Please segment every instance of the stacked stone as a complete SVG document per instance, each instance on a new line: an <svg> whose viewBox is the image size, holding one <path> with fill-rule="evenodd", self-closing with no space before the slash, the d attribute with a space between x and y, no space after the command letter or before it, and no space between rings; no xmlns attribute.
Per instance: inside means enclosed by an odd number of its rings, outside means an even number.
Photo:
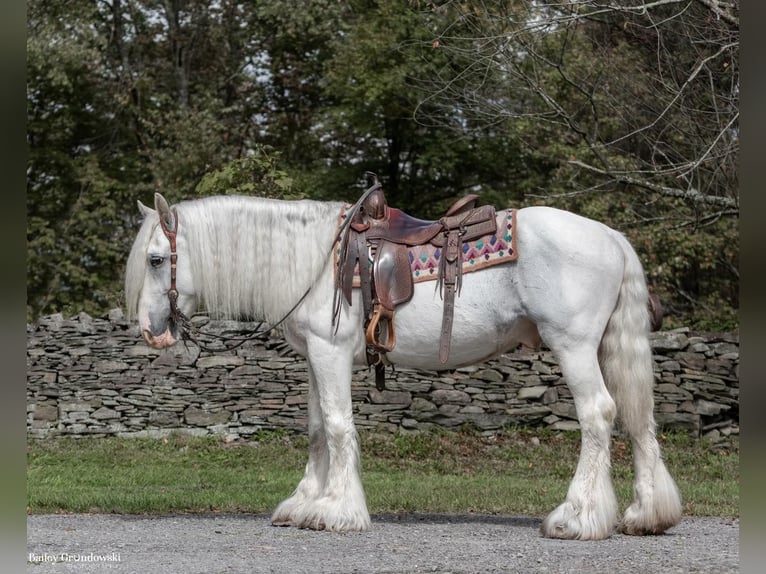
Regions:
<svg viewBox="0 0 766 574"><path fill-rule="evenodd" d="M105 318L97 319L84 314L66 320L62 315L47 316L27 328L27 428L30 437L78 436L164 437L175 431L195 435L216 434L232 440L266 430L284 429L305 431L307 424L307 369L304 359L281 353L281 340L252 340L233 349L234 340L257 327L253 324L218 322L211 331L227 336L229 343L217 343L220 351L206 351L192 344L158 352L144 345L135 326L127 322L118 309ZM560 430L579 429L571 394L550 351L509 353L482 364L444 373L400 368L388 372L386 391L376 390L369 371L360 367L352 375L352 395L357 426L390 432L422 430L438 427L459 428L465 424L488 433L514 424ZM681 428L694 435L715 439L739 433L738 341L736 335L692 335L686 328L652 335L655 366L656 417L661 428Z"/></svg>
<svg viewBox="0 0 766 574"><path fill-rule="evenodd" d="M652 338L655 368L655 410L658 423L663 428L683 428L693 435L715 440L733 434L739 434L739 348L737 335L727 334L692 335L686 327L669 332L656 334Z"/></svg>

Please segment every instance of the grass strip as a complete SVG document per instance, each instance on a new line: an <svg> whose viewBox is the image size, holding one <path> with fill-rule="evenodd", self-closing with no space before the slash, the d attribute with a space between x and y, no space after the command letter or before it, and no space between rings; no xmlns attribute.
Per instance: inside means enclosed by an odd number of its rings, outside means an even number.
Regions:
<svg viewBox="0 0 766 574"><path fill-rule="evenodd" d="M76 512L145 513L195 512L268 512L292 492L302 475L308 451L306 436L264 432L252 441L225 444L215 437L195 438L179 434L162 439L83 438L28 442L27 501L29 513ZM363 480L371 513L387 513L413 511L462 513L469 512L543 516L563 500L579 454L579 432L545 432L537 429L511 429L489 436L470 431L452 432L444 431L396 435L362 432L360 439L362 447ZM717 445L680 434L660 435L664 457L683 494L686 515L739 516L739 437ZM614 438L612 445L612 473L622 509L629 503L632 490L632 464L629 440Z"/></svg>

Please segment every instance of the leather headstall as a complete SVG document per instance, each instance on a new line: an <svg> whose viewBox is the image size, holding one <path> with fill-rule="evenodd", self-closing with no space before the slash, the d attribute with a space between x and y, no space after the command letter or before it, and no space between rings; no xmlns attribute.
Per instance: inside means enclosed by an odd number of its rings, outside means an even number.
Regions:
<svg viewBox="0 0 766 574"><path fill-rule="evenodd" d="M182 324L186 318L177 306L178 296L178 292L176 283L177 265L177 246L176 241L179 222L177 211L174 207L172 213L174 224L173 230L169 228L165 219L161 214L159 218L161 229L168 240L170 245L170 287L168 291L168 297L170 304L170 320L176 325Z"/></svg>

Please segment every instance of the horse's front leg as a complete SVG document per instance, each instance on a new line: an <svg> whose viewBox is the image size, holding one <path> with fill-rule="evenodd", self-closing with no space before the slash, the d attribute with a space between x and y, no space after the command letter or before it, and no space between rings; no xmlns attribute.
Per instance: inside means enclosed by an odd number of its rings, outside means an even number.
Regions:
<svg viewBox="0 0 766 574"><path fill-rule="evenodd" d="M351 390L351 376L353 356L352 345L346 345L315 335L307 337L307 353L314 389L310 389L309 408L311 443L309 459L305 476L295 494L278 508L273 520L279 524L282 515L280 508L292 506L289 512L289 523L302 528L323 529L337 531L360 531L370 528L370 520L360 476L360 457L358 436L353 421ZM301 501L289 502L297 496L302 497Z"/></svg>
<svg viewBox="0 0 766 574"><path fill-rule="evenodd" d="M316 379L310 364L308 370L308 420L309 450L308 459L303 477L291 496L280 503L272 515L272 524L279 526L300 526L310 509L317 499L322 495L326 481L329 458L326 438L317 387Z"/></svg>

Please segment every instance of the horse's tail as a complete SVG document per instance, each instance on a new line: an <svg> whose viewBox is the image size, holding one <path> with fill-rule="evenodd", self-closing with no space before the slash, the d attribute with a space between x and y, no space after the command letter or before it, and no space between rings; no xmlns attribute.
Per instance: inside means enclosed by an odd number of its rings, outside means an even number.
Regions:
<svg viewBox="0 0 766 574"><path fill-rule="evenodd" d="M621 247L624 255L623 278L616 306L607 324L599 349L599 360L606 385L616 403L618 419L632 441L636 477L634 484L635 503L626 512L622 527L627 533L636 534L661 532L677 523L681 516L681 502L677 487L662 461L655 434L654 401L653 392L654 380L652 352L648 336L650 331L649 296L643 268L635 251L624 236L615 231L613 235Z"/></svg>
<svg viewBox="0 0 766 574"><path fill-rule="evenodd" d="M650 329L650 316L648 310L649 295L642 266L634 250L621 234L613 232L624 254L623 278L616 306L607 324L599 349L599 360L606 384L617 405L618 415L624 427L630 434L649 425L654 426L653 407L653 367L652 354L648 336Z"/></svg>

